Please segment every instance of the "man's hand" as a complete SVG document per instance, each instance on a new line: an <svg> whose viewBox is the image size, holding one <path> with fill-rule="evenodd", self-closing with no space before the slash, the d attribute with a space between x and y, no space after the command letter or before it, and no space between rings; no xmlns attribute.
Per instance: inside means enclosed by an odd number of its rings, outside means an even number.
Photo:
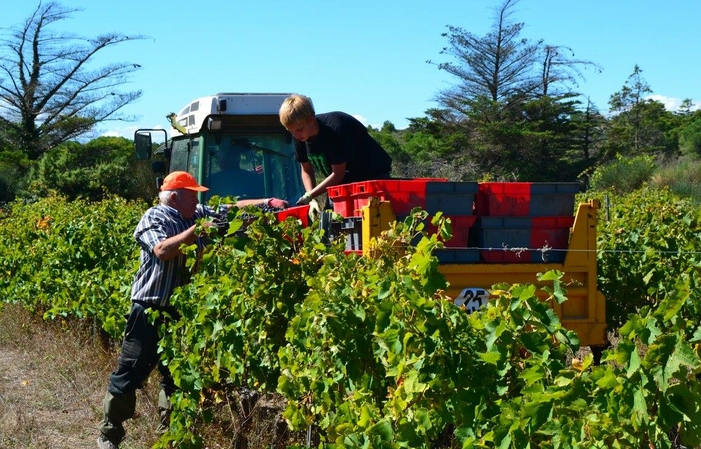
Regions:
<svg viewBox="0 0 701 449"><path fill-rule="evenodd" d="M309 203L309 210L308 214L309 218L313 221L318 220L320 216L322 211L320 206L318 202L314 199L312 199Z"/></svg>
<svg viewBox="0 0 701 449"><path fill-rule="evenodd" d="M196 226L195 231L195 236L198 237L205 236L209 236L215 233L220 236L224 236L227 234L229 227L229 223L225 218L213 216L208 219L202 220L200 224Z"/></svg>
<svg viewBox="0 0 701 449"><path fill-rule="evenodd" d="M300 197L296 203L297 206L300 206L309 204L312 199L312 197L307 193L304 194L304 195Z"/></svg>
<svg viewBox="0 0 701 449"><path fill-rule="evenodd" d="M273 197L268 200L268 205L270 208L279 209L283 209L289 207L289 205L288 201L280 199Z"/></svg>

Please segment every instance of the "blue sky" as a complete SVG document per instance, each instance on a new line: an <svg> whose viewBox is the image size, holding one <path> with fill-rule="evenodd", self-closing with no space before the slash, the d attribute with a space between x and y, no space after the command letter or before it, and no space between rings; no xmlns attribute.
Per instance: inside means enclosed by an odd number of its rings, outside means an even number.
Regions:
<svg viewBox="0 0 701 449"><path fill-rule="evenodd" d="M168 127L165 114L179 110L196 97L223 92L296 92L311 96L318 112L340 110L359 117L365 124L380 126L387 119L400 128L407 126L407 118L424 116L427 109L438 106L433 100L437 92L454 84L456 80L425 61L447 61L439 52L449 42L442 35L449 24L482 36L490 30L496 9L503 0L377 0L333 1L225 0L152 2L143 0L98 1L92 0L61 0L64 7L83 9L58 26L88 37L107 32L145 35L147 39L121 44L100 54L100 61L127 61L142 65L125 88L143 90L143 96L122 112L139 117L134 123L110 122L102 125L101 133L132 137L136 128ZM686 97L701 104L701 25L701 2L690 0L521 0L513 11L512 20L526 24L521 37L572 48L576 58L592 61L603 68L603 72L586 71L579 88L604 112L608 111L609 96L621 89L637 63L656 97L672 109ZM23 23L39 2L15 1L3 5L0 29Z"/></svg>

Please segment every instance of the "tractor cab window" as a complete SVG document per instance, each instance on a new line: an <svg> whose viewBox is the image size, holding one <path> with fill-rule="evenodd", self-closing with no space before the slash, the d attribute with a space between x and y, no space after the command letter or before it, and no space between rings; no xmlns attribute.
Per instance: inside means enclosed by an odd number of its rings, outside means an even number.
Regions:
<svg viewBox="0 0 701 449"><path fill-rule="evenodd" d="M240 135L232 135L206 138L206 154L208 159L205 168L206 185L211 189L204 194L209 198L214 195L238 197L240 199L252 199L274 197L291 200L301 195L301 182L294 158L292 145L286 141L284 134Z"/></svg>
<svg viewBox="0 0 701 449"><path fill-rule="evenodd" d="M222 196L236 196L242 199L265 198L265 188L263 174L263 163L261 155L252 148L248 139L242 138L240 139L226 139L219 145L208 147L209 158L209 173L207 181L207 185L212 193Z"/></svg>

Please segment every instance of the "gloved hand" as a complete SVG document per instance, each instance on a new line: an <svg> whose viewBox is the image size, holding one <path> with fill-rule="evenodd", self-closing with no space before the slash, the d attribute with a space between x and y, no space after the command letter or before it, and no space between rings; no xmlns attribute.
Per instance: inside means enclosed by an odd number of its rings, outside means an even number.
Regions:
<svg viewBox="0 0 701 449"><path fill-rule="evenodd" d="M308 215L310 220L313 221L317 220L320 218L322 210L318 202L314 199L313 199L309 201L309 210Z"/></svg>
<svg viewBox="0 0 701 449"><path fill-rule="evenodd" d="M218 235L223 237L224 236L228 233L229 227L229 223L225 218L221 218L215 217L212 221L214 228L215 226L218 230Z"/></svg>
<svg viewBox="0 0 701 449"><path fill-rule="evenodd" d="M304 195L300 197L296 203L297 206L300 206L309 204L312 199L312 197L306 193Z"/></svg>
<svg viewBox="0 0 701 449"><path fill-rule="evenodd" d="M202 221L195 229L195 233L197 237L204 236L208 236L216 232L220 236L224 236L227 234L229 227L229 222L223 217L217 216L213 216Z"/></svg>
<svg viewBox="0 0 701 449"><path fill-rule="evenodd" d="M275 209L281 209L289 207L289 205L288 201L280 199L273 197L268 200L268 206Z"/></svg>

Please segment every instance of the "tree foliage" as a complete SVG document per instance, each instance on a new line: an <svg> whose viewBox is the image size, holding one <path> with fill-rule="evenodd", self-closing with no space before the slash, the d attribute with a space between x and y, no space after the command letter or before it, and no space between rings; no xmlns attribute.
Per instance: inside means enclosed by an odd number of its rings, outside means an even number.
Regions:
<svg viewBox="0 0 701 449"><path fill-rule="evenodd" d="M599 222L598 229L599 288L607 299L607 323L614 329L623 324L631 314L638 313L644 306L657 307L664 298L672 295L679 287L680 280L697 272L700 259L697 250L701 244L701 224L698 209L685 199L681 199L665 189L644 188L616 197L609 212L609 220Z"/></svg>
<svg viewBox="0 0 701 449"><path fill-rule="evenodd" d="M687 115L683 121L679 134L679 148L682 155L692 156L697 159L701 156L701 111L696 111Z"/></svg>
<svg viewBox="0 0 701 449"><path fill-rule="evenodd" d="M55 191L72 199L80 197L96 201L114 195L129 199L141 199L148 201L156 196L155 184L152 171L145 162L136 160L132 141L122 137L100 137L84 144L74 141L64 143L44 155L30 175L30 191L35 195L46 196Z"/></svg>
<svg viewBox="0 0 701 449"><path fill-rule="evenodd" d="M439 68L458 78L458 86L439 93L439 101L450 109L466 114L470 110L469 105L476 99L484 97L492 101L506 104L522 99L532 93L537 84L533 74L533 69L542 41L532 43L520 37L524 24L510 22L511 9L520 0L506 0L496 11L493 29L484 36L478 36L459 27L448 25L449 32L442 35L449 39L449 46L442 50L441 54L453 56L455 62L448 61L438 64Z"/></svg>
<svg viewBox="0 0 701 449"><path fill-rule="evenodd" d="M628 155L651 154L667 154L677 151L677 141L668 133L673 127L674 115L665 109L664 105L657 101L647 98L653 91L642 75L643 70L636 64L632 73L620 91L613 94L609 101L610 111L613 115L610 120L607 147L607 156L611 157L617 154Z"/></svg>
<svg viewBox="0 0 701 449"><path fill-rule="evenodd" d="M525 24L512 21L513 9L520 0L505 0L495 11L495 18L491 29L484 37L454 26L448 26L449 32L444 34L450 44L440 52L453 59L436 65L456 78L456 85L439 93L437 99L446 112L435 119L458 128L467 139L453 140L452 157L460 155L480 166L478 170L497 179L512 180L561 180L563 176L570 179L591 163L588 156L593 152L591 135L593 114L580 114L578 95L573 89L581 77L583 69L597 66L591 62L574 58L574 53L569 47L547 44L541 40L533 41L520 36Z"/></svg>
<svg viewBox="0 0 701 449"><path fill-rule="evenodd" d="M65 8L53 1L38 6L23 24L3 31L0 41L0 100L4 104L0 114L0 146L23 151L29 160L37 160L46 152L62 143L86 134L93 129L96 124L110 120L130 120L118 111L141 96L141 91L119 91L132 73L141 66L126 62L112 62L102 66L93 66L97 54L121 43L142 39L142 36L106 33L88 39L68 32L53 31L59 22L69 19L78 9Z"/></svg>

